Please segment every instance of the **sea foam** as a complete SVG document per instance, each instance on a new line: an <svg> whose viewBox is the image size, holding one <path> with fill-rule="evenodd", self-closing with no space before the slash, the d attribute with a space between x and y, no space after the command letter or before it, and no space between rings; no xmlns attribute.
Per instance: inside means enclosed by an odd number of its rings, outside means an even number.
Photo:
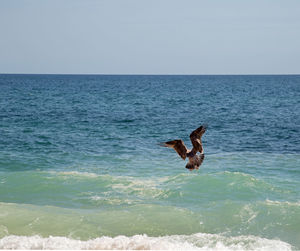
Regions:
<svg viewBox="0 0 300 251"><path fill-rule="evenodd" d="M259 251L268 250L272 251L279 250L283 251L292 249L292 245L279 240L271 240L254 236L247 236L227 237L216 234L210 234L199 233L191 235L177 235L157 237L150 237L146 235L135 235L131 237L122 236L112 237L107 237L105 236L85 241L71 239L66 237L53 237L43 238L37 235L28 237L11 235L0 239L0 249L65 249L85 249L100 250L112 249L123 250L121 249L142 250L172 250L177 249L186 250L261 250Z"/></svg>

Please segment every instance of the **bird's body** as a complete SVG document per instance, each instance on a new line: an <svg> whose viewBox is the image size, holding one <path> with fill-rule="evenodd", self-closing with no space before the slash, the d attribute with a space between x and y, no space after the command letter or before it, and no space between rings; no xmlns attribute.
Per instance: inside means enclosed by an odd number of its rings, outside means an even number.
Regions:
<svg viewBox="0 0 300 251"><path fill-rule="evenodd" d="M186 166L186 168L191 170L195 169L199 169L199 167L202 163L204 159L204 155L203 153L201 154L194 154L190 156L188 156L189 160L189 161Z"/></svg>
<svg viewBox="0 0 300 251"><path fill-rule="evenodd" d="M202 125L191 133L190 135L190 139L192 143L193 147L191 150L188 150L184 144L182 140L175 140L162 143L162 146L173 148L180 156L180 157L185 160L187 156L189 160L189 161L186 166L187 169L191 170L195 169L199 169L199 167L202 163L204 159L204 152L201 139L202 136L206 130L206 126ZM196 154L199 152L201 154Z"/></svg>

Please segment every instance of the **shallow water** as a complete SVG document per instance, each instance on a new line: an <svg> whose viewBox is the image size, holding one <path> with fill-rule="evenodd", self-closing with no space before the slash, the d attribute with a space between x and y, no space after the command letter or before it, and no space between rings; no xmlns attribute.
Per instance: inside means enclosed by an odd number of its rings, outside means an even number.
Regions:
<svg viewBox="0 0 300 251"><path fill-rule="evenodd" d="M95 76L47 75L0 75L0 248L39 248L112 249L117 248L142 249L222 249L235 250L242 249L281 250L300 249L300 76ZM191 172L184 168L185 164L173 150L159 147L158 142L182 138L190 148L189 133L203 123L209 124L203 139L206 156L200 170Z"/></svg>

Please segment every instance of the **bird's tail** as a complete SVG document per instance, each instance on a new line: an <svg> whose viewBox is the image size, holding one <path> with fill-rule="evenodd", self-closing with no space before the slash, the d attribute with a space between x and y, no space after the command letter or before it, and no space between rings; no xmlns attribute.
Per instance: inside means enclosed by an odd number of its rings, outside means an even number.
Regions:
<svg viewBox="0 0 300 251"><path fill-rule="evenodd" d="M202 153L198 156L197 161L197 166L199 167L202 163L204 159L205 155Z"/></svg>

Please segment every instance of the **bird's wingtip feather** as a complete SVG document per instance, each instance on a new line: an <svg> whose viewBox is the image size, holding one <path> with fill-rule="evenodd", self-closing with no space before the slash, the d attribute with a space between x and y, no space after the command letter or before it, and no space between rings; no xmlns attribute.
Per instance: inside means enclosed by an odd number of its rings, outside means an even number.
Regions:
<svg viewBox="0 0 300 251"><path fill-rule="evenodd" d="M163 142L159 142L158 145L164 147L168 146Z"/></svg>

